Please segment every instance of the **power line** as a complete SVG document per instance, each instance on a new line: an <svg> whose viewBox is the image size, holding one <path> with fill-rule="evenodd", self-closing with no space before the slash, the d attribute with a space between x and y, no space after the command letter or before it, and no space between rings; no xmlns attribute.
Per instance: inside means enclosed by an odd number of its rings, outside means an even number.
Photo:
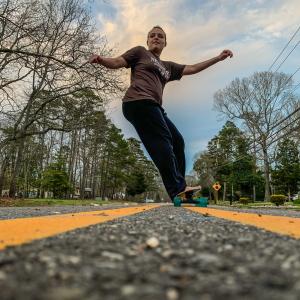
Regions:
<svg viewBox="0 0 300 300"><path fill-rule="evenodd" d="M294 111L289 114L284 118L280 120L272 126L269 130L270 131L271 131L281 124L295 114L299 111L300 111L300 106L298 107L294 110ZM295 92L300 86L300 82L299 82L289 94L291 94ZM294 75L296 73L295 71ZM300 69L299 67L298 70Z"/></svg>
<svg viewBox="0 0 300 300"><path fill-rule="evenodd" d="M213 168L213 170L216 170L239 161L250 156L252 154L245 154L235 159L235 161L222 164ZM296 130L300 129L300 125L299 125L295 128L290 129L287 133L285 133L281 136L272 141L266 145L267 148L279 140ZM288 124L281 128L275 133L274 133L269 137L268 138L272 137L277 134L283 130L287 128L293 123L299 120L300 122L300 116ZM249 151L252 152L250 151L256 150L256 152L260 151L264 148L260 145L257 146L261 149L254 149L257 147L255 146L250 147Z"/></svg>
<svg viewBox="0 0 300 300"><path fill-rule="evenodd" d="M272 63L269 68L268 71L270 71L275 64L288 46L294 38L299 31L300 30L300 26L299 26L282 50L277 56ZM283 119L279 121L272 126L270 130L274 129L299 111L300 111L300 107L298 107L291 113ZM299 40L292 49L287 55L276 70L276 73L279 69L291 54L299 44L300 40ZM277 134L283 130L284 129L291 125L291 123L280 129L279 130L272 134L271 137ZM300 69L300 67L299 66L294 73L286 80L286 84ZM295 90L299 88L300 84L300 83L295 86L295 87L290 93L290 94L294 92ZM236 161L240 160L246 157L246 155L243 156L234 160ZM254 145L253 147L248 150L252 151L250 150L255 150L256 146ZM250 93L249 98L253 95L254 91L254 90ZM272 144L274 143L274 141L268 145L268 147ZM216 168L219 168L225 165L221 165ZM258 150L259 151L262 149Z"/></svg>
<svg viewBox="0 0 300 300"><path fill-rule="evenodd" d="M268 71L270 71L273 66L277 61L282 54L288 46L290 43L294 38L299 31L300 30L300 26L299 26L288 42L279 54L275 59L274 61L269 68Z"/></svg>
<svg viewBox="0 0 300 300"><path fill-rule="evenodd" d="M300 107L299 105L296 109L287 116L276 123L268 130L270 131L274 129L281 124L290 118L298 112L300 111ZM279 133L283 130L287 128L293 123L299 120L300 120L300 116L295 119L283 127L282 127L275 132L270 135L267 139L268 140L270 139ZM218 169L220 168L231 164L249 156L249 154L245 155L243 155L237 158L236 158L234 162L229 162L221 165L214 168L212 169ZM283 137L280 137L267 144L267 148L271 145ZM290 93L293 93L296 89L300 87L300 83L298 83ZM254 144L249 150L250 152L254 150L255 150L256 146ZM256 150L261 152L262 148L260 144L259 146L261 149ZM292 132L293 130L289 131Z"/></svg>
<svg viewBox="0 0 300 300"><path fill-rule="evenodd" d="M274 129L288 119L298 112L300 111L300 106L298 107L291 113L283 119L274 124L270 129L270 131Z"/></svg>
<svg viewBox="0 0 300 300"><path fill-rule="evenodd" d="M290 43L294 38L299 31L300 29L300 25L286 44L279 54L275 59L271 65L268 70L268 72L270 72L272 68L277 61L288 46ZM287 59L300 43L300 39L293 48L283 60L280 65L276 70L274 73L278 71L279 69ZM291 78L300 70L300 67L298 67L294 73L286 80L286 83L288 83ZM254 88L250 93L248 97L249 99L254 93ZM297 87L292 91L294 91L298 88L298 84ZM299 84L300 86L300 83Z"/></svg>
<svg viewBox="0 0 300 300"><path fill-rule="evenodd" d="M290 129L289 131L285 133L281 136L276 139L269 144L267 145L269 146L281 139L285 137L295 131L300 129L300 124L294 128ZM296 119L296 120L300 120L300 117Z"/></svg>
<svg viewBox="0 0 300 300"><path fill-rule="evenodd" d="M289 45L299 31L300 29L300 25L281 51L274 60L270 66L268 70L268 72L269 72L278 60ZM300 110L300 106L291 113L283 119L273 125L271 129L272 130L274 129L295 114ZM279 69L287 59L300 43L300 39L286 56L281 63L277 68L275 72L277 72ZM213 168L215 170L220 168L231 164L249 156L249 154L238 157L234 162L229 162ZM267 147L268 147L291 132L300 128L300 124L297 128L294 128L283 135L274 140L268 144L267 143ZM270 136L271 137L277 134L292 124L293 123L290 123L281 128ZM300 66L287 80L286 83L300 70ZM295 86L295 88L289 93L293 93L296 89L298 89L300 85L300 83ZM257 145L253 145L249 150L250 151L255 150L256 146ZM254 90L250 93L249 98L253 95L254 91ZM256 151L261 151L262 149L263 148L259 145L261 148ZM300 117L298 117L294 122L300 119Z"/></svg>
<svg viewBox="0 0 300 300"><path fill-rule="evenodd" d="M295 49L300 43L300 40L299 40L288 54L286 57L277 68L274 72L277 72L283 64Z"/></svg>
<svg viewBox="0 0 300 300"><path fill-rule="evenodd" d="M283 127L282 127L277 131L269 136L268 139L269 139L275 136L283 130L287 128L293 123L299 120L300 120L300 116L299 116L294 120L293 120L289 123ZM268 147L275 142L273 142L273 141L266 146ZM298 109L297 107L297 111L299 111L300 110L300 106ZM295 111L292 113L296 113L296 109ZM277 142L277 139L276 140Z"/></svg>

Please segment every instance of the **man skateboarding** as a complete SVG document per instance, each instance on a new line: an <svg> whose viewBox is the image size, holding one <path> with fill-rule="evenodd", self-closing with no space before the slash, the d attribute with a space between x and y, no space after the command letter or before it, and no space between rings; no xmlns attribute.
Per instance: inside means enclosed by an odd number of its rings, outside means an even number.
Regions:
<svg viewBox="0 0 300 300"><path fill-rule="evenodd" d="M185 165L184 142L183 138L179 131L168 117L162 106L162 97L164 88L166 83L175 80L180 80L182 76L195 74L233 55L230 50L223 50L220 55L208 60L192 65L188 65L178 64L174 62L160 60L160 55L167 44L165 31L159 26L155 26L149 32L147 38L147 43L148 49L141 46L134 47L118 57L112 58L103 57L95 54L90 57L89 62L99 64L111 69L126 68L131 68L131 83L123 99L122 107L124 116L135 128L141 140L161 175L165 187L172 201L177 194L196 189L200 187L187 187L185 179Z"/></svg>

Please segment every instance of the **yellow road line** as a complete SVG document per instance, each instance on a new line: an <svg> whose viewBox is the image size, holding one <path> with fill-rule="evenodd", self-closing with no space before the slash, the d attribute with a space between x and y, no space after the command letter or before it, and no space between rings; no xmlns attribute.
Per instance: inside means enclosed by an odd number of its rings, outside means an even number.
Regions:
<svg viewBox="0 0 300 300"><path fill-rule="evenodd" d="M263 215L259 214L247 213L243 213L235 211L228 211L216 209L209 208L193 207L186 207L195 212L229 220L239 222L243 224L251 225L270 231L281 234L286 235L292 236L294 238L300 238L300 218L296 218L281 216Z"/></svg>
<svg viewBox="0 0 300 300"><path fill-rule="evenodd" d="M16 245L51 236L78 228L85 227L95 224L109 221L121 217L135 214L160 206L158 205L146 205L144 206L130 207L115 209L84 212L56 215L28 218L23 218L4 220L0 220L0 249L3 249L8 246Z"/></svg>

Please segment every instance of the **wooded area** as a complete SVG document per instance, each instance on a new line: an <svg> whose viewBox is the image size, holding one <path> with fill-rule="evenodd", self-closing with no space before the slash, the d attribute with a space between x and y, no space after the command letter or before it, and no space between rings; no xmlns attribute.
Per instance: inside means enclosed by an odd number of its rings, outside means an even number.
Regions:
<svg viewBox="0 0 300 300"><path fill-rule="evenodd" d="M153 164L144 155L139 142L133 139L126 140L119 129L115 127L105 115L105 106L109 100L116 97L120 98L124 88L120 72L112 71L100 66L95 67L86 61L92 52L110 56L113 50L109 48L104 37L99 37L88 10L82 1L74 0L50 0L46 1L0 0L0 164L0 195L30 197L44 197L47 191L54 197L124 198L125 194L133 196L138 193L157 190L158 180L157 172Z"/></svg>
<svg viewBox="0 0 300 300"><path fill-rule="evenodd" d="M96 30L91 16L83 1L75 0L0 0L0 195L30 197L43 197L50 192L53 197L123 198L146 192L159 199L158 188L161 184L160 177L152 162L145 157L138 141L133 138L126 140L119 129L114 126L105 114L105 108L110 99L121 98L125 87L121 71L107 69L102 66L89 64L86 59L94 52L107 57L114 52ZM222 185L223 199L239 194L248 196L255 200L269 200L271 193L293 194L300 190L299 144L300 140L300 103L291 75L275 72L260 72L246 78L233 80L228 86L215 94L215 109L228 121L220 132L208 142L207 151L200 153L194 164L198 182L211 191L212 184L218 180Z"/></svg>
<svg viewBox="0 0 300 300"><path fill-rule="evenodd" d="M287 195L297 193L300 189L300 166L299 162L300 128L300 102L291 76L283 73L261 72L246 78L233 80L228 86L215 94L215 108L221 115L229 120L218 134L209 141L206 152L200 153L194 165L194 169L203 181L204 186L210 186L213 182L218 181L223 184L223 199L239 195L245 195L254 200L264 200L269 201L271 194L280 193Z"/></svg>

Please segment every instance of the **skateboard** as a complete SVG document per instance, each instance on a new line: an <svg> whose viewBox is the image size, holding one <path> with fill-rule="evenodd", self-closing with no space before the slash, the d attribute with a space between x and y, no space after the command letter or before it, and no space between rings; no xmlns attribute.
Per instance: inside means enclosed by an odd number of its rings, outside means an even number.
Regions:
<svg viewBox="0 0 300 300"><path fill-rule="evenodd" d="M194 204L199 207L207 207L207 202L208 204L207 198L203 197L200 197L200 195L201 187L195 187L194 189L188 190L189 191L179 193L176 197L175 197L173 202L175 207L179 207L184 203Z"/></svg>

